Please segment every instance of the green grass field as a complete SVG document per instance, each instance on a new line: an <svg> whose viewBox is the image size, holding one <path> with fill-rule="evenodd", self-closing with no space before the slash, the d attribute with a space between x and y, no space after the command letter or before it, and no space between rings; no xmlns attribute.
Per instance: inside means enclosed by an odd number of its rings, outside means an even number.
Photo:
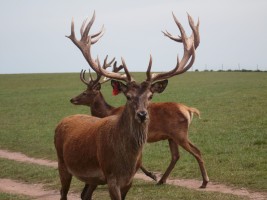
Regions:
<svg viewBox="0 0 267 200"><path fill-rule="evenodd" d="M161 95L154 95L153 102L175 101L197 108L201 111L201 119L194 118L190 129L189 138L202 152L210 179L214 182L218 182L237 187L244 187L257 191L267 191L267 116L267 73L216 72L188 72L183 75L170 79L167 89ZM78 113L89 114L89 108L84 106L74 106L69 102L70 98L82 92L86 88L79 79L79 73L75 74L32 74L10 75L0 75L0 148L15 151L19 151L29 156L57 160L53 143L54 129L59 121L66 116ZM147 144L143 156L143 164L148 170L164 172L170 160L170 155L167 141ZM180 148L181 156L170 177L197 179L201 180L200 172L196 161L191 155ZM111 96L111 87L108 83L102 86L102 90L108 102L115 106L123 105L125 101L123 96ZM162 194L157 195L168 195L169 186L165 186L159 189L150 184L144 184L148 191ZM138 189L145 196L146 191L139 186L136 188L132 188L131 199L139 196ZM209 194L180 189L177 191L187 196L196 193L204 197ZM144 73L135 73L136 80L142 80ZM0 168L8 164L10 169L14 164L2 161ZM39 177L37 181L46 183L45 177ZM7 176L12 177L12 172L7 172ZM51 174L47 172L47 178Z"/></svg>
<svg viewBox="0 0 267 200"><path fill-rule="evenodd" d="M14 195L6 193L0 193L0 200L15 200L13 199L20 200L31 200L31 198L26 197L19 195Z"/></svg>

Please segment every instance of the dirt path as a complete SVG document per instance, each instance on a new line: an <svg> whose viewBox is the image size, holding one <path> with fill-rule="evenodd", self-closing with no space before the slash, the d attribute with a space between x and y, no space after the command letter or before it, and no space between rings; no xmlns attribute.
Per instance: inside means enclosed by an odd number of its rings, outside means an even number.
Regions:
<svg viewBox="0 0 267 200"><path fill-rule="evenodd" d="M3 192L7 193L18 194L28 196L34 198L32 199L45 200L51 200L60 199L60 196L58 191L49 190L45 190L41 184L27 184L12 180L8 179L0 179L0 191ZM72 194L68 194L68 199L72 200L76 200L79 199L79 195L78 194L74 194L70 193Z"/></svg>
<svg viewBox="0 0 267 200"><path fill-rule="evenodd" d="M196 190L202 191L206 191L217 192L236 195L239 196L246 196L254 200L267 200L267 194L259 192L251 192L244 188L240 189L231 187L221 184L210 182L206 189L201 189L197 188L201 185L201 182L196 180L188 179L168 179L167 184L183 187ZM0 179L0 191L3 191L11 193L23 194L28 196L32 196L42 200L58 199L59 197L58 191L48 191L43 189L42 185L38 184L31 185L27 184L21 183L7 179ZM52 161L48 160L31 158L21 153L15 152L11 152L4 150L0 150L0 157L21 162L25 162L30 163L47 166L55 168L57 167L57 162ZM147 181L151 181L151 179L140 173L135 174L135 178ZM72 195L71 199L77 199L78 195Z"/></svg>

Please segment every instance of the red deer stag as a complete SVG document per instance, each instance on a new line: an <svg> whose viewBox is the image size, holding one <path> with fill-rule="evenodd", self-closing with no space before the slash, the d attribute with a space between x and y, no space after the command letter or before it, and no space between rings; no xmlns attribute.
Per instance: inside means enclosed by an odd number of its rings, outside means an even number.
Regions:
<svg viewBox="0 0 267 200"><path fill-rule="evenodd" d="M72 22L70 39L81 49L88 62L93 69L106 77L113 79L112 83L118 85L120 89L127 99L126 104L123 110L120 114L103 118L99 118L87 115L75 115L64 118L56 128L54 141L58 159L58 166L61 183L61 199L66 200L72 177L75 176L80 180L87 184L87 188L82 195L82 199L91 199L93 192L99 184L107 184L111 199L116 200L125 199L127 193L131 186L133 177L137 170L140 166L143 146L147 139L147 133L149 117L148 112L148 107L153 94L163 92L169 82L166 80L189 69L186 64L177 60L177 64L175 68L168 72L158 74L152 77L150 72L152 63L151 57L147 71L147 79L139 84L132 78L123 59L122 60L123 66L126 76L114 72L110 72L104 69L106 65L106 58L102 68L98 59L95 61L90 54L90 46L100 38L101 32L92 36L88 35L90 29L93 23L95 17L95 13L92 18L88 23L85 21L81 29L81 39L78 41L75 36L74 29L74 22ZM187 59L194 59L195 55L193 37L189 42L185 42ZM182 32L182 38L186 37ZM127 82L125 84L121 81Z"/></svg>
<svg viewBox="0 0 267 200"><path fill-rule="evenodd" d="M147 142L155 142L168 139L171 155L171 161L168 167L158 183L159 184L165 183L169 175L173 169L180 156L178 148L180 144L183 148L194 156L198 162L203 178L203 182L200 188L205 188L209 180L200 152L197 147L192 144L188 139L188 132L189 126L192 120L193 114L199 115L199 111L194 108L186 106L182 104L171 102L167 102L163 103L151 103L149 108L150 112L150 119ZM97 77L94 81L90 73L90 80L85 80L85 71L82 70L80 74L80 79L87 87L87 89L79 95L69 100L76 105L85 105L91 107L91 115L102 118L108 116L120 113L123 109L123 107L116 108L108 104L105 100L100 90L101 89L101 85L99 81L102 76L96 73ZM197 40L194 44L196 49L199 43L199 33L198 31L199 23L195 26L191 17L188 15L190 26L192 27L194 36ZM156 176L152 173L148 171L141 165L142 171L148 176L155 180L156 180ZM163 34L176 41L182 42L182 38L178 39L167 32ZM115 91L121 92L119 87L114 87ZM114 66L114 71L118 71L121 69ZM173 16L176 23L179 27L177 19Z"/></svg>

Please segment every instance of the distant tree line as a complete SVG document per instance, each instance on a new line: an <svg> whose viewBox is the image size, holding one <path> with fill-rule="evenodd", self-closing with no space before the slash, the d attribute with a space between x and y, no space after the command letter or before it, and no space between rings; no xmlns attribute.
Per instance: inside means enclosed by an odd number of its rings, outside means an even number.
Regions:
<svg viewBox="0 0 267 200"><path fill-rule="evenodd" d="M235 70L229 69L225 70L219 69L220 70L215 70L211 69L211 70L206 69L202 71L207 72L267 72L266 70L258 70L260 69L254 70L246 70L248 69ZM195 72L199 72L199 70L197 69L195 69Z"/></svg>

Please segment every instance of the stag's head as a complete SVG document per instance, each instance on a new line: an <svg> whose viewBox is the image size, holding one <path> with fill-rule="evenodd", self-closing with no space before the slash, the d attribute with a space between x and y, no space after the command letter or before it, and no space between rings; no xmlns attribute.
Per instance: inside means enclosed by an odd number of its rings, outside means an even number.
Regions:
<svg viewBox="0 0 267 200"><path fill-rule="evenodd" d="M97 74L97 78L94 80L92 77L90 70L89 71L90 76L89 77L87 81L85 78L85 70L82 70L80 74L80 77L81 81L88 87L82 93L75 97L70 100L71 103L77 105L84 105L91 106L95 98L100 94L101 84L99 81L101 77L101 76Z"/></svg>
<svg viewBox="0 0 267 200"><path fill-rule="evenodd" d="M80 80L85 84L87 88L80 94L74 97L70 100L71 103L77 105L82 105L91 106L96 100L97 102L97 98L102 95L100 91L101 87L102 84L110 80L106 78L105 78L101 80L102 76L100 74L96 73L96 78L94 79L89 68L89 76L88 80L86 80L85 75L86 70L82 70L80 74ZM116 62L115 62L113 66L113 71L116 72L120 71L122 68L122 66L117 67ZM109 66L110 66L112 61L111 62L106 65Z"/></svg>
<svg viewBox="0 0 267 200"><path fill-rule="evenodd" d="M188 38L182 26L173 14L174 20L180 31L181 36L175 37L168 32L163 32L164 35L175 41L183 44L184 52L181 62L177 56L177 63L173 70L166 72L151 75L152 58L150 55L150 59L146 74L147 76L146 80L140 83L136 83L130 74L123 58L122 59L122 65L126 74L123 75L117 72L110 72L106 69L114 60L107 64L107 57L106 57L102 66L101 65L99 59L93 59L91 55L91 46L97 42L102 36L104 32L103 27L98 33L91 35L88 34L95 19L95 13L89 22L85 20L80 30L81 36L80 40L76 40L74 29L74 23L72 20L71 35L67 37L80 49L91 68L98 74L113 79L111 83L115 90L123 93L127 100L126 109L129 109L132 114L139 123L143 123L147 121L148 117L148 109L149 103L152 98L154 93L160 93L164 91L168 83L167 79L185 72L193 65L195 58L195 50L198 46L200 41L199 32L199 21L196 26L190 15L188 15L189 24L193 32Z"/></svg>
<svg viewBox="0 0 267 200"><path fill-rule="evenodd" d="M136 82L129 73L124 60L122 58L122 65L125 71L126 75L127 76L108 72L101 69L99 70L106 76L112 78L111 84L113 88L113 94L123 93L126 98L127 102L126 104L126 108L129 109L132 114L139 123L144 123L149 119L148 110L149 103L152 98L154 93L162 93L168 84L168 80L159 81L154 83L147 78L147 80L140 83ZM152 61L151 57L149 65L151 68Z"/></svg>

